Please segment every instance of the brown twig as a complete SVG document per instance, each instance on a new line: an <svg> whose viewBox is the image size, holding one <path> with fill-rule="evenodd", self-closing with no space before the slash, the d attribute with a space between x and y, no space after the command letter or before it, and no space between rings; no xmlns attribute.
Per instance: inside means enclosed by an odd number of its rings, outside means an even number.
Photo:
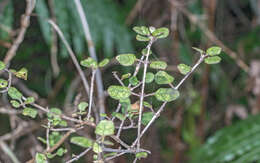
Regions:
<svg viewBox="0 0 260 163"><path fill-rule="evenodd" d="M247 64L242 60L238 57L238 54L229 48L221 41L215 36L213 32L206 27L203 23L201 23L197 17L191 13L181 5L177 2L176 1L174 2L169 0L169 3L174 6L188 18L191 22L192 23L196 25L201 29L211 42L212 42L216 44L222 48L224 52L233 59L234 59L237 64L240 68L246 72L250 71L249 70L249 68Z"/></svg>
<svg viewBox="0 0 260 163"><path fill-rule="evenodd" d="M84 11L81 4L80 0L74 0L76 7L80 17L83 28L83 29L87 43L90 56L97 61L97 57L93 41L92 40L92 39L89 27L86 16L85 15ZM97 69L96 76L96 81L98 96L98 105L100 113L100 114L105 113L105 100L103 82L102 77L100 69Z"/></svg>
<svg viewBox="0 0 260 163"><path fill-rule="evenodd" d="M4 59L4 63L9 63L16 54L16 52L20 45L24 39L25 34L30 23L30 16L35 6L36 1L34 0L26 0L27 4L26 6L26 10L24 15L22 15L21 20L21 26L17 37L14 41L12 45L7 52Z"/></svg>

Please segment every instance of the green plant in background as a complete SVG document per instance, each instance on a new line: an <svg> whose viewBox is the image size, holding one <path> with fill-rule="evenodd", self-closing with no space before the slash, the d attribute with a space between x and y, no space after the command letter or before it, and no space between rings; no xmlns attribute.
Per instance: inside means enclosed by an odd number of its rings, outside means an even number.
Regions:
<svg viewBox="0 0 260 163"><path fill-rule="evenodd" d="M228 127L226 127L216 132L213 136L209 137L205 144L198 149L194 150L191 156L192 160L191 162L198 163L196 162L207 163L224 163L228 162L237 163L250 163L258 161L260 158L260 143L259 139L260 135L260 126L259 128L260 116L258 115L249 117L245 120Z"/></svg>
<svg viewBox="0 0 260 163"><path fill-rule="evenodd" d="M82 136L71 136L70 142L85 149L82 153L73 155L71 160L68 160L67 163L73 162L79 159L91 150L94 152L93 158L94 162L105 162L125 154L131 154L135 155L134 163L139 159L148 157L146 156L151 153L148 149L143 149L141 145L141 139L146 132L160 115L164 109L166 104L175 100L180 96L179 88L203 61L207 64L215 64L220 62L221 58L218 56L222 49L218 47L212 47L204 51L197 48L193 48L200 53L199 59L194 66L189 66L181 63L177 66L181 74L184 75L183 79L174 86L174 77L165 71L167 64L163 61L150 61L151 50L153 43L160 39L167 37L169 33L168 28L158 28L141 26L132 28L137 34L136 38L138 41L147 42L147 46L141 51L141 56L129 53L117 55L116 60L123 66L135 66L134 72L118 76L119 72L112 73L119 83L118 85L110 85L107 90L109 96L118 104L112 113L103 113L99 115L97 111L98 107L95 102L94 87L97 69L103 67L110 62L107 58L99 63L90 57L81 61L80 65L93 71L92 72L89 90L88 92L89 98L88 102L83 101L79 103L78 109L73 115L73 117L65 115L61 109L57 108L46 108L41 106L36 103L33 97L26 97L17 89L11 86L12 75L25 80L27 79L27 69L23 68L17 71L6 68L4 63L0 62L0 70L9 73L8 81L1 78L1 93L7 92L10 98L10 102L12 106L18 109L23 109L22 114L31 118L36 118L39 111L46 113L47 119L47 124L42 126L46 129L46 137L39 137L38 139L47 146L43 152L36 154L35 159L37 163L46 162L56 156L62 156L67 152L66 148L62 145L66 138L87 126L94 128L95 139ZM129 145L123 141L122 133L130 129L137 129L135 140ZM155 82L159 87L155 92L147 93L146 85ZM157 109L146 101L154 96L161 105ZM159 70L155 74L149 72L149 68ZM116 142L121 148L113 147ZM142 67L143 71L139 71ZM140 74L141 78L137 78Z"/></svg>

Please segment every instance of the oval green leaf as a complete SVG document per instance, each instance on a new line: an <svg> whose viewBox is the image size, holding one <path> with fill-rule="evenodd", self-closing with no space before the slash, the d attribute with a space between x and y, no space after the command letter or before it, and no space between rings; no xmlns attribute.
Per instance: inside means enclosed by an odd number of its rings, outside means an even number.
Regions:
<svg viewBox="0 0 260 163"><path fill-rule="evenodd" d="M154 74L151 72L147 72L146 75L145 79L145 83L151 83L154 79Z"/></svg>
<svg viewBox="0 0 260 163"><path fill-rule="evenodd" d="M139 82L139 81L136 76L132 76L134 77L129 78L129 83L134 86L136 86Z"/></svg>
<svg viewBox="0 0 260 163"><path fill-rule="evenodd" d="M163 70L167 68L167 63L163 61L152 61L150 64L150 68L157 69L162 69Z"/></svg>
<svg viewBox="0 0 260 163"><path fill-rule="evenodd" d="M150 33L148 28L144 26L140 26L140 27L137 26L132 29L138 34L143 35L149 35Z"/></svg>
<svg viewBox="0 0 260 163"><path fill-rule="evenodd" d="M14 87L10 87L8 90L8 95L13 99L17 100L21 100L22 98L22 93L15 88Z"/></svg>
<svg viewBox="0 0 260 163"><path fill-rule="evenodd" d="M216 46L214 46L209 48L208 48L206 52L207 54L211 56L218 55L221 53L221 48Z"/></svg>
<svg viewBox="0 0 260 163"><path fill-rule="evenodd" d="M0 71L4 69L5 69L6 65L5 66L4 62L0 61Z"/></svg>
<svg viewBox="0 0 260 163"><path fill-rule="evenodd" d="M129 88L128 87L113 85L108 88L108 93L110 96L111 97L117 100L124 99L128 98L131 94L131 92Z"/></svg>
<svg viewBox="0 0 260 163"><path fill-rule="evenodd" d="M169 29L164 27L156 29L153 33L152 31L152 35L158 38L166 38L169 34Z"/></svg>
<svg viewBox="0 0 260 163"><path fill-rule="evenodd" d="M89 148L92 147L93 143L93 141L92 140L85 137L79 136L74 136L76 137L72 137L70 140L71 143L85 148Z"/></svg>
<svg viewBox="0 0 260 163"><path fill-rule="evenodd" d="M174 81L174 77L173 77L166 72L164 71L158 71L155 75L155 82L158 84L169 84L173 82Z"/></svg>
<svg viewBox="0 0 260 163"><path fill-rule="evenodd" d="M221 58L217 56L212 56L214 57L207 57L204 61L205 63L210 64L216 64L220 62L221 60Z"/></svg>
<svg viewBox="0 0 260 163"><path fill-rule="evenodd" d="M141 121L143 125L147 125L151 120L153 118L154 114L153 112L147 112L143 113L143 115Z"/></svg>
<svg viewBox="0 0 260 163"><path fill-rule="evenodd" d="M104 67L105 66L109 63L109 59L105 58L107 59L102 60L99 64L98 66L100 67Z"/></svg>
<svg viewBox="0 0 260 163"><path fill-rule="evenodd" d="M139 35L137 35L136 38L138 41L144 41L145 42L150 41L150 38L148 37L143 36Z"/></svg>
<svg viewBox="0 0 260 163"><path fill-rule="evenodd" d="M44 154L40 153L36 153L35 159L36 163L48 163L47 160L46 156Z"/></svg>
<svg viewBox="0 0 260 163"><path fill-rule="evenodd" d="M97 134L103 136L113 135L114 133L115 127L113 122L108 120L103 120L101 121L100 121L96 127L95 132Z"/></svg>
<svg viewBox="0 0 260 163"><path fill-rule="evenodd" d="M178 90L177 90L170 88L159 88L155 93L155 98L156 96L157 100L165 102L170 102L176 100L179 96L180 95Z"/></svg>
<svg viewBox="0 0 260 163"><path fill-rule="evenodd" d="M32 118L35 118L37 116L38 112L37 110L32 108L27 107L25 108L24 108L22 113L24 116L28 116Z"/></svg>
<svg viewBox="0 0 260 163"><path fill-rule="evenodd" d="M191 67L185 64L179 64L177 67L181 74L185 75L191 71Z"/></svg>
<svg viewBox="0 0 260 163"><path fill-rule="evenodd" d="M133 54L120 54L122 55L118 55L116 58L119 63L124 66L129 66L133 65L136 60L136 56Z"/></svg>
<svg viewBox="0 0 260 163"><path fill-rule="evenodd" d="M4 80L5 79L0 79L0 88L2 89L7 87L8 85L8 81Z"/></svg>
<svg viewBox="0 0 260 163"><path fill-rule="evenodd" d="M79 106L78 104L78 109L81 111L85 111L88 105L88 103L86 102L80 102Z"/></svg>
<svg viewBox="0 0 260 163"><path fill-rule="evenodd" d="M81 61L80 64L85 67L92 68L97 68L98 64L97 66L97 63L93 58L89 57L88 58Z"/></svg>

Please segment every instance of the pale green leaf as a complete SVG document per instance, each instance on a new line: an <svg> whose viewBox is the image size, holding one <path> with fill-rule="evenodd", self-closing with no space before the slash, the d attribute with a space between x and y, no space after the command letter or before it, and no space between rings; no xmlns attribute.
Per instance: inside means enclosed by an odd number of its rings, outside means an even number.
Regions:
<svg viewBox="0 0 260 163"><path fill-rule="evenodd" d="M155 98L156 96L157 100L166 102L170 102L177 99L179 96L180 95L178 90L177 90L170 88L159 88L155 93Z"/></svg>
<svg viewBox="0 0 260 163"><path fill-rule="evenodd" d="M113 85L108 88L108 93L110 96L111 97L117 100L124 99L128 98L131 94L131 92L129 88L128 87Z"/></svg>
<svg viewBox="0 0 260 163"><path fill-rule="evenodd" d="M37 110L32 108L27 107L25 108L24 108L22 113L24 116L28 116L32 118L35 118L37 116L38 112Z"/></svg>
<svg viewBox="0 0 260 163"><path fill-rule="evenodd" d="M109 59L105 58L107 59L102 60L99 64L98 66L100 67L104 67L105 66L109 63Z"/></svg>
<svg viewBox="0 0 260 163"><path fill-rule="evenodd" d="M209 48L208 48L206 52L207 54L211 56L218 55L221 53L221 48L216 46L214 46Z"/></svg>
<svg viewBox="0 0 260 163"><path fill-rule="evenodd" d="M163 61L152 61L150 64L150 68L157 69L163 69L163 70L167 68L167 63Z"/></svg>
<svg viewBox="0 0 260 163"><path fill-rule="evenodd" d="M137 35L136 38L138 41L144 41L145 42L150 41L150 38L148 37L143 36L139 35Z"/></svg>
<svg viewBox="0 0 260 163"><path fill-rule="evenodd" d="M103 136L113 135L114 133L115 127L113 122L108 120L103 120L101 121L100 121L96 127L95 132L97 134Z"/></svg>
<svg viewBox="0 0 260 163"><path fill-rule="evenodd" d="M4 62L0 61L0 71L4 69L5 69L6 65L5 66Z"/></svg>
<svg viewBox="0 0 260 163"><path fill-rule="evenodd" d="M150 72L147 72L146 75L145 79L145 83L151 83L154 79L154 74Z"/></svg>
<svg viewBox="0 0 260 163"><path fill-rule="evenodd" d="M17 100L21 100L22 98L22 93L15 88L14 87L10 87L8 90L8 95L13 99Z"/></svg>
<svg viewBox="0 0 260 163"><path fill-rule="evenodd" d="M5 79L0 79L0 89L6 88L8 85L8 81L4 80Z"/></svg>
<svg viewBox="0 0 260 163"><path fill-rule="evenodd" d="M10 102L13 107L18 108L20 107L20 103L19 102L15 100L11 100Z"/></svg>
<svg viewBox="0 0 260 163"><path fill-rule="evenodd" d="M152 35L158 38L166 38L169 34L169 29L164 27L156 29L153 33L152 31Z"/></svg>
<svg viewBox="0 0 260 163"><path fill-rule="evenodd" d="M142 123L143 125L147 125L153 117L154 115L154 113L152 112L147 112L143 113L142 119Z"/></svg>
<svg viewBox="0 0 260 163"><path fill-rule="evenodd" d="M173 77L166 72L164 71L158 71L155 75L154 79L155 77L155 82L158 84L169 84L173 82L174 81L174 77Z"/></svg>
<svg viewBox="0 0 260 163"><path fill-rule="evenodd" d="M145 152L138 152L140 153L136 153L135 157L136 155L136 158L140 159L141 158L145 158L149 155Z"/></svg>
<svg viewBox="0 0 260 163"><path fill-rule="evenodd" d="M81 111L85 111L88 105L88 103L86 102L80 102L79 106L78 104L78 109Z"/></svg>
<svg viewBox="0 0 260 163"><path fill-rule="evenodd" d="M216 64L220 62L221 60L221 58L217 56L212 56L214 57L209 57L205 58L204 62L208 64Z"/></svg>
<svg viewBox="0 0 260 163"><path fill-rule="evenodd" d="M98 64L97 66L97 63L93 58L89 57L88 58L81 61L80 64L85 67L92 68L97 68Z"/></svg>
<svg viewBox="0 0 260 163"><path fill-rule="evenodd" d="M70 140L71 143L85 148L89 148L92 147L93 143L93 141L92 140L85 137L79 136L74 136L76 137L72 137Z"/></svg>
<svg viewBox="0 0 260 163"><path fill-rule="evenodd" d="M118 55L116 58L119 63L124 66L129 66L133 65L136 60L136 56L133 54L120 54L122 55Z"/></svg>
<svg viewBox="0 0 260 163"><path fill-rule="evenodd" d="M96 153L101 153L102 151L102 150L101 146L97 143L95 142L93 145L93 151Z"/></svg>
<svg viewBox="0 0 260 163"><path fill-rule="evenodd" d="M134 86L136 86L139 82L136 76L132 76L134 77L129 78L129 83Z"/></svg>
<svg viewBox="0 0 260 163"><path fill-rule="evenodd" d="M191 67L185 64L179 64L177 67L181 74L185 75L191 71Z"/></svg>
<svg viewBox="0 0 260 163"><path fill-rule="evenodd" d="M48 163L47 160L46 156L44 154L40 153L37 152L35 158L36 163Z"/></svg>

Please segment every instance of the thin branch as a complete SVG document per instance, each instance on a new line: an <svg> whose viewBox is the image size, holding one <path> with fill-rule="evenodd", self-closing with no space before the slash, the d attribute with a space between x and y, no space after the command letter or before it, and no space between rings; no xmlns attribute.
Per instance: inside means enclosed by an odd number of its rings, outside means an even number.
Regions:
<svg viewBox="0 0 260 163"><path fill-rule="evenodd" d="M72 60L80 76L83 83L83 85L87 94L89 95L89 86L84 74L84 73L80 66L74 53L69 45L62 32L56 24L51 20L48 21L56 31L62 40L69 53Z"/></svg>
<svg viewBox="0 0 260 163"><path fill-rule="evenodd" d="M135 143L138 143L138 139L139 141L140 139L152 124L160 115L160 114L163 110L165 106L167 103L168 102L164 102L156 113L152 118L148 124L147 124L141 133L139 137L140 138L137 138L131 146L132 147L133 147L137 144Z"/></svg>
<svg viewBox="0 0 260 163"><path fill-rule="evenodd" d="M206 57L208 56L206 55L201 55L199 60L197 62L192 68L190 72L185 75L184 77L178 84L175 88L177 91L179 88L184 82L195 70L203 61L205 58Z"/></svg>
<svg viewBox="0 0 260 163"><path fill-rule="evenodd" d="M87 148L87 149L78 155L76 156L72 159L66 162L67 163L71 163L78 160L79 159L84 156L87 152L91 150L91 148Z"/></svg>
<svg viewBox="0 0 260 163"><path fill-rule="evenodd" d="M240 59L237 53L229 48L221 41L215 36L213 32L209 29L202 23L199 20L196 16L191 13L186 9L182 6L176 1L173 2L173 1L168 0L170 4L176 7L176 9L183 13L190 21L192 23L198 26L208 38L210 41L216 44L222 48L224 52L234 60L240 68L246 72L250 71L248 66L244 61Z"/></svg>
<svg viewBox="0 0 260 163"><path fill-rule="evenodd" d="M137 138L138 142L137 145L137 149L141 148L140 147L140 137L141 127L141 123L143 108L144 93L145 85L146 74L148 66L148 61L151 48L152 45L155 40L156 39L152 37L147 47L147 52L144 65L143 77L142 81L142 85L140 98L140 102L138 122L138 133Z"/></svg>
<svg viewBox="0 0 260 163"><path fill-rule="evenodd" d="M91 112L93 100L93 96L94 84L95 75L97 71L98 70L94 69L92 70L91 85L89 99L89 106L87 118L89 121L90 115L91 117Z"/></svg>
<svg viewBox="0 0 260 163"><path fill-rule="evenodd" d="M26 0L26 9L25 14L22 15L21 20L21 26L19 30L19 33L17 37L14 41L12 45L7 52L4 59L4 63L9 63L16 54L16 52L20 45L24 39L25 34L30 23L30 16L32 12L34 9L36 1L34 0Z"/></svg>
<svg viewBox="0 0 260 163"><path fill-rule="evenodd" d="M74 0L76 7L80 17L82 23L83 29L87 43L90 56L97 61L97 57L93 41L92 40L91 34L89 28L88 22L81 4L80 0ZM98 69L97 68L96 80L98 95L98 99L100 113L105 113L105 101L104 90L102 81L101 71Z"/></svg>
<svg viewBox="0 0 260 163"><path fill-rule="evenodd" d="M14 153L8 146L5 142L1 141L0 142L0 146L2 149L9 157L12 161L14 163L20 163L20 162L17 158Z"/></svg>

